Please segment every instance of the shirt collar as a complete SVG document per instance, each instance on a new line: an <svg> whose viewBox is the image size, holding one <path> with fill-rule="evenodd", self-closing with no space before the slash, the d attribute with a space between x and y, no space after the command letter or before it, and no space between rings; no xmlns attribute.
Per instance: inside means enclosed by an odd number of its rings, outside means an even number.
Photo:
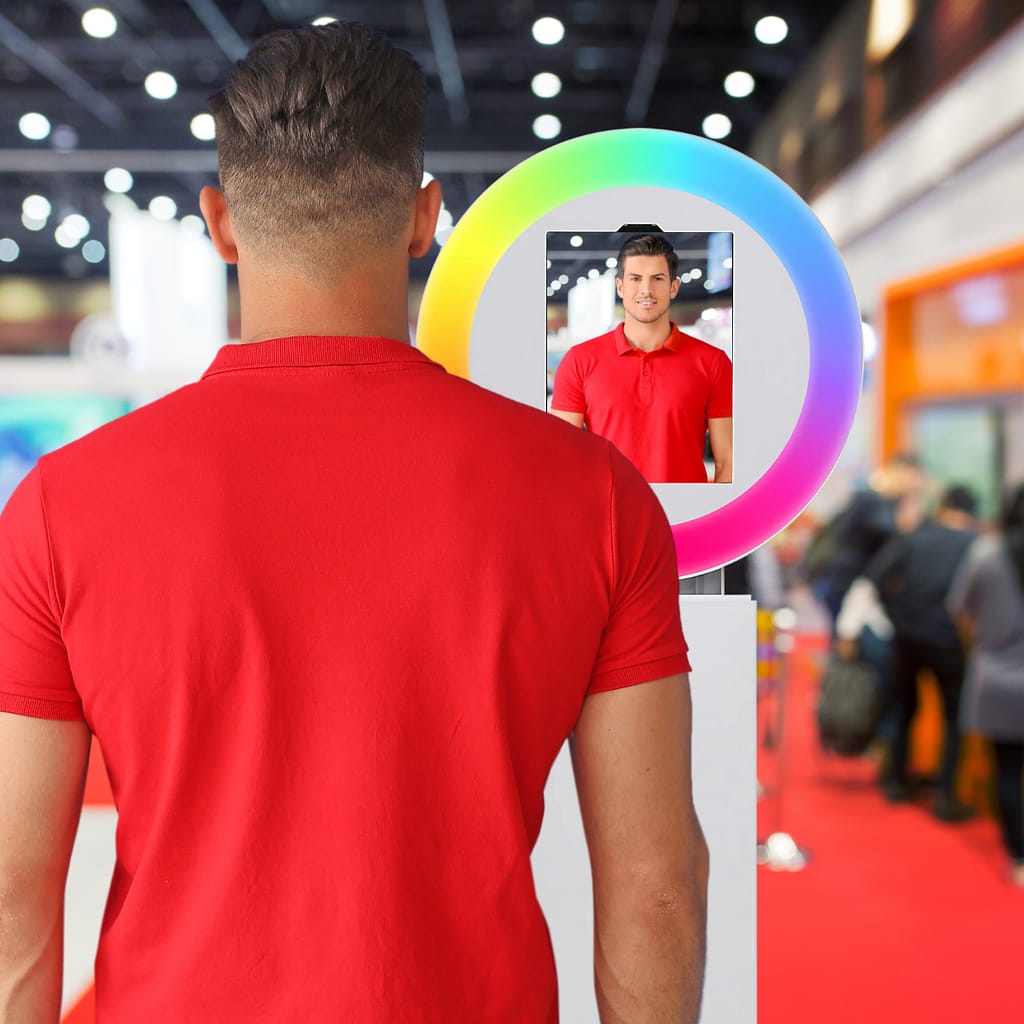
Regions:
<svg viewBox="0 0 1024 1024"><path fill-rule="evenodd" d="M253 370L279 368L309 368L327 366L349 366L388 363L435 364L410 344L383 337L324 336L293 336L257 342L222 346L201 379L217 374Z"/></svg>
<svg viewBox="0 0 1024 1024"><path fill-rule="evenodd" d="M620 322L615 329L614 334L616 350L619 355L640 352L641 350L637 349L630 344L625 335L624 323ZM671 352L678 352L682 344L683 338L682 334L674 323L670 323L671 332L665 343L657 349L651 351L657 352L665 350Z"/></svg>

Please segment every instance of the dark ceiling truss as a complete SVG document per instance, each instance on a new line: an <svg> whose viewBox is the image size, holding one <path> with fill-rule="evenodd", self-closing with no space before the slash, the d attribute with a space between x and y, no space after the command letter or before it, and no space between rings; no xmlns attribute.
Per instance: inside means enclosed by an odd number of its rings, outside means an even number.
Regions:
<svg viewBox="0 0 1024 1024"><path fill-rule="evenodd" d="M678 12L679 0L657 0L631 89L626 103L625 120L629 126L641 125L645 120L654 88L666 55L671 28Z"/></svg>
<svg viewBox="0 0 1024 1024"><path fill-rule="evenodd" d="M65 96L107 126L114 129L126 128L126 119L122 110L49 50L36 42L8 18L0 13L0 45L24 62L47 80Z"/></svg>
<svg viewBox="0 0 1024 1024"><path fill-rule="evenodd" d="M62 210L80 209L93 222L93 237L106 241L101 175L111 166L124 166L136 176L133 197L143 206L157 193L174 197L180 214L197 212L196 186L216 180L214 145L193 139L188 126L252 41L269 31L329 14L367 21L409 52L423 65L429 83L426 167L442 181L448 206L455 218L505 170L546 145L531 133L537 114L555 112L563 124L560 138L636 125L699 133L704 115L717 110L730 116L735 129L725 143L741 149L841 7L816 0L774 0L770 7L790 22L790 38L778 47L759 46L752 37L753 22L768 9L758 0L543 0L189 0L3 0L0 18L0 237L15 237L23 253L15 266L0 265L0 272L62 274L68 255L54 244L52 227L33 234L21 225L21 202L30 191L45 194ZM28 141L17 130L19 117L36 110L77 136L77 148L55 153L55 140ZM119 19L118 32L104 41L85 36L79 23L84 9L106 5ZM564 42L547 48L533 41L530 25L540 15L558 16L566 26ZM178 94L162 103L143 90L143 79L152 70L168 70L178 81ZM751 98L727 98L721 85L725 75L739 66L751 72L758 83ZM556 72L563 84L559 96L545 100L532 95L530 81L540 71ZM426 273L429 259L415 273Z"/></svg>

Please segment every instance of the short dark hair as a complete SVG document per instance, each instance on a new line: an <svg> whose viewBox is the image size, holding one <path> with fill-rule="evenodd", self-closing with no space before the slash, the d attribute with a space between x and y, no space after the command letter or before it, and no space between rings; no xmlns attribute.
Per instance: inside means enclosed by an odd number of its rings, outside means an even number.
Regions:
<svg viewBox="0 0 1024 1024"><path fill-rule="evenodd" d="M939 500L939 508L963 512L971 516L975 515L978 505L976 496L969 487L959 484L952 484L945 489Z"/></svg>
<svg viewBox="0 0 1024 1024"><path fill-rule="evenodd" d="M392 243L406 225L423 173L423 134L426 88L423 71L410 54L393 46L386 38L358 22L335 22L273 32L256 42L245 58L235 63L224 88L209 100L216 127L220 182L237 232L250 246L274 246L282 258L318 277L330 271L352 246Z"/></svg>
<svg viewBox="0 0 1024 1024"><path fill-rule="evenodd" d="M678 270L678 257L668 240L662 235L650 233L632 235L623 242L617 258L616 278L622 279L625 260L628 256L664 256L667 261L670 278L676 278Z"/></svg>

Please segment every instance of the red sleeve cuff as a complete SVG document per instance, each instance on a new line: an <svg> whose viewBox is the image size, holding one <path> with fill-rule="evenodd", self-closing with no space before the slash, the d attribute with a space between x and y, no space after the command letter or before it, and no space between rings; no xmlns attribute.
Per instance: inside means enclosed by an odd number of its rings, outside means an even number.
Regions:
<svg viewBox="0 0 1024 1024"><path fill-rule="evenodd" d="M691 666L685 652L630 666L612 670L595 675L587 692L591 694L654 681L669 676L691 671Z"/></svg>
<svg viewBox="0 0 1024 1024"><path fill-rule="evenodd" d="M85 717L80 700L59 701L39 699L16 694L0 693L0 712L6 712L29 717L62 721L84 721Z"/></svg>

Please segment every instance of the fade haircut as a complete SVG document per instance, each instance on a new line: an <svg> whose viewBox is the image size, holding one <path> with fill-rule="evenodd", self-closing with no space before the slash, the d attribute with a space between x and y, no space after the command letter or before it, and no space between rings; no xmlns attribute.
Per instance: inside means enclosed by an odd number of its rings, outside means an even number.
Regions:
<svg viewBox="0 0 1024 1024"><path fill-rule="evenodd" d="M407 222L423 175L423 136L426 84L422 69L410 55L361 23L334 23L273 32L256 42L245 58L235 63L224 88L209 99L216 127L220 183L238 236L247 244L317 280L333 279L339 266L361 247L394 244Z"/></svg>
<svg viewBox="0 0 1024 1024"><path fill-rule="evenodd" d="M666 238L658 234L638 234L628 237L623 243L618 254L616 276L620 281L623 277L625 260L628 256L661 256L666 257L670 279L676 278L678 270L678 256Z"/></svg>

